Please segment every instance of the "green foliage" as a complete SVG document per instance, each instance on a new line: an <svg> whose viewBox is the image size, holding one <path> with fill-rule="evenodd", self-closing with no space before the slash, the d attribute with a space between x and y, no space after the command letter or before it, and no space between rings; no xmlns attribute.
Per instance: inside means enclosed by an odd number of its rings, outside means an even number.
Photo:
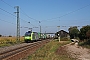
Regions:
<svg viewBox="0 0 90 60"><path fill-rule="evenodd" d="M61 38L61 41L69 41L69 38L65 37Z"/></svg>
<svg viewBox="0 0 90 60"><path fill-rule="evenodd" d="M79 29L78 31L77 27L71 27L67 30L69 30L70 38L72 39L73 38L77 38L79 33Z"/></svg>
<svg viewBox="0 0 90 60"><path fill-rule="evenodd" d="M86 35L90 40L90 31L89 29L86 33Z"/></svg>
<svg viewBox="0 0 90 60"><path fill-rule="evenodd" d="M86 33L90 33L87 31L90 30L90 26L88 25L83 27L80 29L79 37L81 41L82 40L83 40L88 38L86 34Z"/></svg>
<svg viewBox="0 0 90 60"><path fill-rule="evenodd" d="M2 37L1 33L0 36L1 37Z"/></svg>
<svg viewBox="0 0 90 60"><path fill-rule="evenodd" d="M86 41L83 41L78 44L83 47L88 48L90 49L90 40Z"/></svg>
<svg viewBox="0 0 90 60"><path fill-rule="evenodd" d="M8 37L12 37L10 34Z"/></svg>

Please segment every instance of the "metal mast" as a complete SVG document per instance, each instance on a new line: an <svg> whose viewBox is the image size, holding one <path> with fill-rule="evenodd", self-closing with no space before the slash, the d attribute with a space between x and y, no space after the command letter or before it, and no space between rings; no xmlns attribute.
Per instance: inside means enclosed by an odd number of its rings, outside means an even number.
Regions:
<svg viewBox="0 0 90 60"><path fill-rule="evenodd" d="M14 7L17 8L17 12L14 13L17 13L17 42L21 41L20 40L20 25L19 14L19 6Z"/></svg>
<svg viewBox="0 0 90 60"><path fill-rule="evenodd" d="M40 39L41 37L41 25L39 25L40 27ZM38 22L41 23L41 21Z"/></svg>

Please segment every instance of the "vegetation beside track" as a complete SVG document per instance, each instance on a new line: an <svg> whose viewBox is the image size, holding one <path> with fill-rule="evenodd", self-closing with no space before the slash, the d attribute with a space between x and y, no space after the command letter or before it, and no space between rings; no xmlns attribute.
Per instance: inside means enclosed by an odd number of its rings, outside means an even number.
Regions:
<svg viewBox="0 0 90 60"><path fill-rule="evenodd" d="M83 41L79 43L79 46L86 47L84 48L89 48L90 50L90 40L86 41Z"/></svg>
<svg viewBox="0 0 90 60"><path fill-rule="evenodd" d="M59 47L64 45L70 43L70 41L62 41L58 42L57 40L52 40L52 41L48 43L39 49L33 54L29 56L27 60L73 60L73 58L68 57L68 56L65 52L65 54L58 55L56 52Z"/></svg>
<svg viewBox="0 0 90 60"><path fill-rule="evenodd" d="M90 48L90 25L86 25L88 26L82 26L84 27L80 28L80 30L76 27L78 26L71 27L68 29L69 33L71 39L78 39L80 41L79 44L79 45L83 47Z"/></svg>
<svg viewBox="0 0 90 60"><path fill-rule="evenodd" d="M0 47L8 46L12 45L17 44L17 42L16 37L0 37ZM20 37L20 43L23 42L24 42L24 37Z"/></svg>

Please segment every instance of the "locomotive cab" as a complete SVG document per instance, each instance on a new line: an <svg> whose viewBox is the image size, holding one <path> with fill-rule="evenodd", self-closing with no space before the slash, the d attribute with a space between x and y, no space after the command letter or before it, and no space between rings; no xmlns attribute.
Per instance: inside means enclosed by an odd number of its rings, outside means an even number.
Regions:
<svg viewBox="0 0 90 60"><path fill-rule="evenodd" d="M24 38L25 42L37 41L39 38L39 36L37 32L36 32L29 31L25 33L25 37Z"/></svg>
<svg viewBox="0 0 90 60"><path fill-rule="evenodd" d="M25 33L25 37L24 38L25 42L29 42L31 39L31 33L33 32L29 31Z"/></svg>

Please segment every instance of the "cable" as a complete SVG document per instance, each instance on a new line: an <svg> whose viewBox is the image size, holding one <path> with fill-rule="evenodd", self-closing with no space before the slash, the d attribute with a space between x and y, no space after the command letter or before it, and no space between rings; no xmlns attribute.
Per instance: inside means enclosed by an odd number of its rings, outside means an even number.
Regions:
<svg viewBox="0 0 90 60"><path fill-rule="evenodd" d="M0 21L1 21L12 24L16 26L16 24L5 20L0 19ZM21 27L22 27L22 26L21 25ZM24 27L24 26L23 25L23 27Z"/></svg>
<svg viewBox="0 0 90 60"><path fill-rule="evenodd" d="M22 14L33 20L38 21L40 21L29 16L20 8L22 12ZM13 8L14 7L4 1L2 0L0 0L9 6Z"/></svg>
<svg viewBox="0 0 90 60"><path fill-rule="evenodd" d="M8 17L15 19L15 18L5 14L1 13L0 14L1 14Z"/></svg>
<svg viewBox="0 0 90 60"><path fill-rule="evenodd" d="M38 21L40 24L41 22L40 21L29 16L20 8L20 9L22 12L22 14L33 20ZM31 23L30 24L34 26L36 26Z"/></svg>
<svg viewBox="0 0 90 60"><path fill-rule="evenodd" d="M27 17L36 21L39 21L35 19L31 17L30 17L20 8L22 12L23 15L27 16ZM2 0L1 1L3 2L12 8L14 7L4 1ZM16 17L16 16L8 12L3 9L0 10L4 10L2 11L6 12ZM18 19L24 20L23 21L28 23L29 22L21 18ZM31 25L36 26L34 25L30 23Z"/></svg>
<svg viewBox="0 0 90 60"><path fill-rule="evenodd" d="M5 20L0 19L1 21L5 22L15 25L17 25L13 23Z"/></svg>
<svg viewBox="0 0 90 60"><path fill-rule="evenodd" d="M78 11L89 6L90 4L89 4L85 6L73 11L63 15L59 17L48 19L45 21L51 21L49 20L60 18L66 16L70 14ZM23 14L29 18L36 21L40 21L38 20L37 20L29 16L20 8L22 12L22 14ZM2 0L0 0L9 6L13 8L14 7L4 1ZM2 9L0 10L2 10L12 15L14 15ZM27 21L20 18L22 20L26 22L27 22ZM30 23L30 24L34 26L34 25ZM14 16L16 17L15 14Z"/></svg>
<svg viewBox="0 0 90 60"><path fill-rule="evenodd" d="M29 16L20 8L22 12L22 14L26 16L31 19L39 22L40 21Z"/></svg>
<svg viewBox="0 0 90 60"><path fill-rule="evenodd" d="M0 9L1 10L15 17L16 17L16 16L5 10L1 8Z"/></svg>
<svg viewBox="0 0 90 60"><path fill-rule="evenodd" d="M4 1L2 0L0 0L9 6L13 8L14 7Z"/></svg>
<svg viewBox="0 0 90 60"><path fill-rule="evenodd" d="M63 17L75 12L76 12L89 6L90 6L90 4L87 5L82 7L78 9L71 12L65 14L59 17L48 19L43 21L45 21L55 19Z"/></svg>
<svg viewBox="0 0 90 60"><path fill-rule="evenodd" d="M2 0L1 1L3 2L12 8L14 7L4 1ZM0 10L2 10L16 17L16 16L8 12L3 9ZM26 22L26 21L20 18L22 20Z"/></svg>
<svg viewBox="0 0 90 60"><path fill-rule="evenodd" d="M15 17L16 17L16 16L9 12L1 8L0 9L1 10ZM0 19L0 20L8 23L15 24L1 19ZM26 21L20 18L22 20L26 22Z"/></svg>
<svg viewBox="0 0 90 60"><path fill-rule="evenodd" d="M15 17L16 17L16 16L5 10L1 8L0 9L1 10ZM26 20L21 19L24 21Z"/></svg>
<svg viewBox="0 0 90 60"><path fill-rule="evenodd" d="M9 12L1 8L0 9L1 10L15 17L16 17L16 16ZM27 21L20 18L18 19L24 20L22 21L29 23ZM31 25L35 26L32 24L31 24Z"/></svg>
<svg viewBox="0 0 90 60"><path fill-rule="evenodd" d="M0 9L1 10L15 17L16 17L16 16L9 12L1 8ZM20 18L21 20L26 21L24 20Z"/></svg>

